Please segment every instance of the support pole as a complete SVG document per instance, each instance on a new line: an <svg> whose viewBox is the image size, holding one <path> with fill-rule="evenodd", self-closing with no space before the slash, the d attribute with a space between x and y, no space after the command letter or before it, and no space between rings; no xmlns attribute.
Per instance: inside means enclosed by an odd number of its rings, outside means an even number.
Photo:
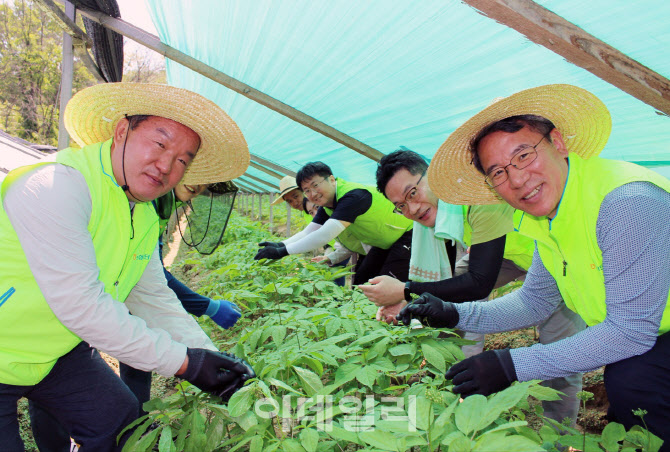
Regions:
<svg viewBox="0 0 670 452"><path fill-rule="evenodd" d="M291 210L292 210L291 206L287 203L285 203L287 210L286 230L286 237L291 237Z"/></svg>
<svg viewBox="0 0 670 452"><path fill-rule="evenodd" d="M60 91L58 149L61 150L70 146L70 137L64 125L64 114L66 106L72 96L73 80L74 50L72 36L63 30L62 63L61 88ZM75 8L73 4L65 0L65 15L74 22L75 16Z"/></svg>
<svg viewBox="0 0 670 452"><path fill-rule="evenodd" d="M273 227L273 207L272 205L273 193L270 193L269 195L270 197L269 202L270 200L269 211L269 227L270 233L272 233Z"/></svg>
<svg viewBox="0 0 670 452"><path fill-rule="evenodd" d="M258 213L258 217L259 221L262 221L262 207L263 193L259 194L259 200Z"/></svg>

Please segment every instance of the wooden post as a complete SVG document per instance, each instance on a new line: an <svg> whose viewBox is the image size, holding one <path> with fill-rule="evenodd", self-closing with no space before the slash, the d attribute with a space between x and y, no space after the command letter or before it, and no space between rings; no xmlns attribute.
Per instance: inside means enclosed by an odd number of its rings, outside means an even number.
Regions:
<svg viewBox="0 0 670 452"><path fill-rule="evenodd" d="M272 233L273 225L273 207L272 205L273 195L271 192L270 195L269 216L269 227L270 233Z"/></svg>
<svg viewBox="0 0 670 452"><path fill-rule="evenodd" d="M286 205L287 211L286 230L286 237L291 237L291 212L292 208L291 207L288 203L283 203Z"/></svg>
<svg viewBox="0 0 670 452"><path fill-rule="evenodd" d="M262 205L263 195L261 192L259 195L258 218L260 222L261 220L262 222Z"/></svg>
<svg viewBox="0 0 670 452"><path fill-rule="evenodd" d="M58 146L59 150L69 147L70 137L64 125L64 114L66 106L72 96L73 80L74 50L72 36L63 30L62 61L61 90L60 95L60 107L59 123ZM75 6L70 2L65 0L65 13L68 18L74 20L75 16Z"/></svg>

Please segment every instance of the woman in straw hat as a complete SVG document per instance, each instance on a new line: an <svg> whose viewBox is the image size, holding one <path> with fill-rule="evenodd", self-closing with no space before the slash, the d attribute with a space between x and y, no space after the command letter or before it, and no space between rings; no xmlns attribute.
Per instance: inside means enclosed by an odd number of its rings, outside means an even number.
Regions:
<svg viewBox="0 0 670 452"><path fill-rule="evenodd" d="M628 427L642 424L641 408L647 428L667 442L661 450L670 451L670 270L670 180L631 163L598 158L612 130L610 115L604 104L590 92L571 85L547 85L523 91L493 103L456 130L439 149L428 170L431 190L447 203L479 204L505 201L517 209L516 230L536 240L536 252L522 289L489 303L452 303L421 298L398 314L404 322L415 316L429 325L486 333L505 331L537 323L551 314L561 299L590 326L572 337L549 344L511 350L488 351L455 364L445 376L453 381L455 391L464 395L489 394L509 386L514 380L546 379L605 367L605 384L610 404L609 417Z"/></svg>
<svg viewBox="0 0 670 452"><path fill-rule="evenodd" d="M196 93L164 85L118 83L99 85L83 90L72 98L64 113L66 128L83 149L66 149L56 154L56 163L40 164L11 171L3 182L0 215L0 242L6 256L0 264L0 299L0 433L5 451L23 451L16 416L16 401L22 396L39 403L60 421L83 451L117 451L116 437L122 428L138 416L138 401L97 354L95 347L138 369L154 370L163 375L177 375L206 391L228 398L254 371L240 359L219 352L197 323L185 312L165 282L157 252L158 219L150 201L173 189L178 183L203 184L231 179L243 173L250 159L243 136L232 119L216 105ZM149 115L148 119L137 122L136 115Z"/></svg>

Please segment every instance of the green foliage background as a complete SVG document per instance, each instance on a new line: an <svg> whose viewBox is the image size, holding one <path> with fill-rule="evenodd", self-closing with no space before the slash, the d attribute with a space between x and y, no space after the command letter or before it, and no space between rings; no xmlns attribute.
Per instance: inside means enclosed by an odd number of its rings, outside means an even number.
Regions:
<svg viewBox="0 0 670 452"><path fill-rule="evenodd" d="M252 364L258 375L226 403L182 382L180 392L164 399L154 399L144 406L151 413L131 426L137 428L123 451L273 451L472 451L558 451L559 443L595 451L658 450L658 440L639 427L628 432L614 422L600 435L585 435L551 421L533 429L527 425L526 416L533 409L527 398L553 400L557 393L534 382L519 383L490 397L473 396L461 401L452 391L443 374L452 363L463 358L460 346L465 342L446 330L423 328L392 327L374 320L375 308L359 291L338 287L331 281L342 274L298 256L289 256L279 261L253 261L258 242L269 238L263 224L233 214L223 244L213 255L204 257L192 253L172 269L185 270L204 295L232 300L242 308L243 317L231 330L221 330L208 320L200 322L220 349L232 351ZM318 409L325 396L331 399L333 410ZM559 437L555 428L563 428L569 434ZM351 404L351 398L371 403ZM401 418L388 418L389 410ZM392 403L384 397L396 397Z"/></svg>

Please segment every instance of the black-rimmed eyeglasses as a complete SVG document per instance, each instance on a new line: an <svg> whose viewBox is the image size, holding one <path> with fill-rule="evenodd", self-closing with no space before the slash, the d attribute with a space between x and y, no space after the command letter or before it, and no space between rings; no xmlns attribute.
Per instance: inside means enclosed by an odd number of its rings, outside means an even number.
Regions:
<svg viewBox="0 0 670 452"><path fill-rule="evenodd" d="M513 156L508 165L496 167L488 172L485 178L486 183L492 188L499 186L505 182L509 178L507 167L512 166L518 170L524 169L536 160L537 156L537 146L548 136L544 135L536 145L523 147Z"/></svg>

